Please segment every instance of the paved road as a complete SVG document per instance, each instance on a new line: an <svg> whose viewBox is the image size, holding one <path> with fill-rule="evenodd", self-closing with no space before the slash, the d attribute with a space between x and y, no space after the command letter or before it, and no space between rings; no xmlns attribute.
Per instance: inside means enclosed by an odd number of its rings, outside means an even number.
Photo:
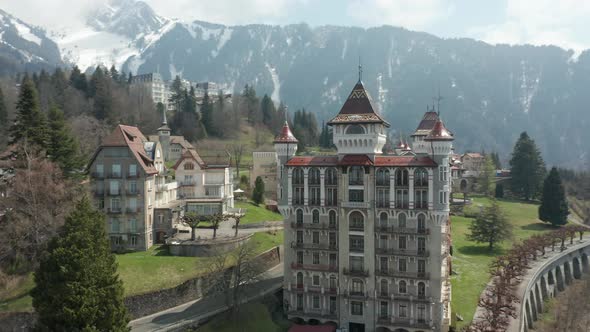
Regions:
<svg viewBox="0 0 590 332"><path fill-rule="evenodd" d="M131 321L129 325L134 332L163 331L172 331L177 330L184 326L188 326L196 323L199 321L224 311L227 309L223 296L215 296L195 300L170 309ZM262 275L262 280L246 287L246 299L251 300L272 292L282 287L283 277L283 263L280 264L269 270Z"/></svg>

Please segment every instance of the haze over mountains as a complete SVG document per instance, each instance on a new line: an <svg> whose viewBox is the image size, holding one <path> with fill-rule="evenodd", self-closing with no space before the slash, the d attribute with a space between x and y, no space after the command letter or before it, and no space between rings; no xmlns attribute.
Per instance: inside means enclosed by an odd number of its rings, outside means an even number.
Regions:
<svg viewBox="0 0 590 332"><path fill-rule="evenodd" d="M576 57L573 52L554 47L491 45L471 39L442 39L432 35L388 26L367 29L329 26L311 27L305 24L281 26L258 25L228 26L199 21L187 22L161 17L142 1L118 0L105 7L98 8L87 17L85 29L54 32L50 36L58 43L64 63L78 63L81 68L115 64L127 72L142 73L159 71L167 79L179 75L194 81L209 80L224 83L239 92L245 84L254 84L258 93L266 93L287 103L292 110L304 107L316 113L320 119L328 119L336 113L358 78L357 68L360 54L363 66L363 80L383 115L392 125L393 135L409 134L439 89L443 98L440 109L443 118L456 135L457 151L472 150L498 151L506 160L520 131L526 130L538 143L548 164L581 167L590 157L585 143L590 140L589 122L590 88L590 52L586 51ZM51 67L61 63L56 45L39 29L28 26L17 20L42 41L37 45L19 25L1 26L0 60L18 63L17 69ZM2 11L3 20L16 21Z"/></svg>

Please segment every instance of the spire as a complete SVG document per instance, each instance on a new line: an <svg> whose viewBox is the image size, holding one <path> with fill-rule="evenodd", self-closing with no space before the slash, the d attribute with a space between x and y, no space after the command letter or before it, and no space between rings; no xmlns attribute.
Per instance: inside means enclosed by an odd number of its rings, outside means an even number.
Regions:
<svg viewBox="0 0 590 332"><path fill-rule="evenodd" d="M359 83L362 82L362 67L361 58L359 54L359 67L358 65L359 73L359 79L358 81Z"/></svg>
<svg viewBox="0 0 590 332"><path fill-rule="evenodd" d="M168 125L167 124L167 118L165 106L162 110L162 126Z"/></svg>
<svg viewBox="0 0 590 332"><path fill-rule="evenodd" d="M280 134L276 136L274 142L272 143L298 143L298 141L292 133L290 129L287 121L285 121L285 122L282 129Z"/></svg>

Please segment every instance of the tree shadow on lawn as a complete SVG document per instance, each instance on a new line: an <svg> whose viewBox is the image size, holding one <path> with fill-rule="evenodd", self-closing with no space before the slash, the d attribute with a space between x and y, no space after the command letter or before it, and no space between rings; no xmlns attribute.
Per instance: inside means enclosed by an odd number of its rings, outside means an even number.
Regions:
<svg viewBox="0 0 590 332"><path fill-rule="evenodd" d="M155 256L172 256L167 245L162 245L155 249L154 257Z"/></svg>
<svg viewBox="0 0 590 332"><path fill-rule="evenodd" d="M530 231L545 231L558 229L549 224L540 222L535 222L537 223L532 223L525 225L521 226L520 229Z"/></svg>
<svg viewBox="0 0 590 332"><path fill-rule="evenodd" d="M458 248L457 250L459 253L470 256L497 256L503 254L504 250L501 248L495 247L490 251L487 245L468 245Z"/></svg>

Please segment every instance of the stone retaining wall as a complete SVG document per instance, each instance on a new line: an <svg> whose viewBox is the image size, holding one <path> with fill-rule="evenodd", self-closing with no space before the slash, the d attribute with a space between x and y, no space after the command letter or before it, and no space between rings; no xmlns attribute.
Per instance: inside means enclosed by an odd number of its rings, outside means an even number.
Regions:
<svg viewBox="0 0 590 332"><path fill-rule="evenodd" d="M228 238L218 238L214 240L209 239L205 240L198 240L194 241L188 240L176 243L177 240L168 241L168 246L171 254L175 256L189 256L193 257L210 256L230 251L237 248L237 247L246 242L251 238L252 234L248 235Z"/></svg>
<svg viewBox="0 0 590 332"><path fill-rule="evenodd" d="M263 228L264 227L268 228L277 227L283 227L283 221L265 221L265 222L242 224L238 226L238 229ZM235 229L235 225L233 225L232 228Z"/></svg>

